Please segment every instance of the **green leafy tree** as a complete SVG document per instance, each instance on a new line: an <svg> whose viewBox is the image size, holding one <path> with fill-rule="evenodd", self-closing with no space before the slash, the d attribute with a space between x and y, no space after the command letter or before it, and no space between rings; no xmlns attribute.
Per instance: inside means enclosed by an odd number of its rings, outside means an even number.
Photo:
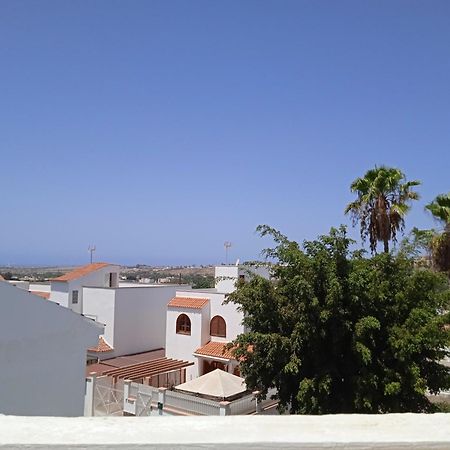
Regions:
<svg viewBox="0 0 450 450"><path fill-rule="evenodd" d="M450 193L438 195L430 204L426 205L426 209L430 211L434 218L438 220L442 224L443 228L442 233L436 234L431 242L432 255L434 266L439 270L447 272L450 272Z"/></svg>
<svg viewBox="0 0 450 450"><path fill-rule="evenodd" d="M449 314L438 313L449 307L450 295L447 277L433 271L414 268L413 260L402 255L382 254L364 259L362 251L350 252L349 247L352 242L347 236L345 227L331 230L330 234L304 243L302 249L298 243L290 240L274 229L262 225L259 229L261 235L271 235L277 245L264 253L273 260L273 281L255 275L247 282L238 282L236 290L230 294L227 301L235 303L244 314L243 324L251 330L238 336L232 345L249 389L261 391L264 397L270 388L276 388L281 408L286 408L292 413L310 414L343 413L423 412L434 410L426 395L427 388L433 394L450 387L449 369L439 363L449 353L446 349L450 343L450 331L444 326L450 319Z"/></svg>
<svg viewBox="0 0 450 450"><path fill-rule="evenodd" d="M364 176L353 181L351 185L351 191L357 194L357 199L349 204L345 210L346 214L351 213L354 225L360 224L361 237L364 241L368 236L372 253L376 253L377 242L382 242L384 246L384 252L389 252L389 240L396 242L397 232L404 230L404 218L410 208L409 201L419 199L418 193L413 191L413 187L420 185L420 181L406 181L405 176L399 169L382 166L367 171Z"/></svg>
<svg viewBox="0 0 450 450"><path fill-rule="evenodd" d="M438 233L433 229L428 229L422 230L415 227L410 231L408 236L403 239L400 246L400 251L415 258L417 262L421 261L416 258L423 257L424 259L420 265L421 266L429 266L432 258L432 250L433 242Z"/></svg>

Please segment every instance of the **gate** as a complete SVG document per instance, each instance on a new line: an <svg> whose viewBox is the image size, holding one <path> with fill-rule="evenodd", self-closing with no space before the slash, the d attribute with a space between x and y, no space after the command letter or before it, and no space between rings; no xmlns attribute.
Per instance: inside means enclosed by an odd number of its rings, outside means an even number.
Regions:
<svg viewBox="0 0 450 450"><path fill-rule="evenodd" d="M113 383L111 377L98 377L95 384L94 391L93 416L123 416L123 382Z"/></svg>

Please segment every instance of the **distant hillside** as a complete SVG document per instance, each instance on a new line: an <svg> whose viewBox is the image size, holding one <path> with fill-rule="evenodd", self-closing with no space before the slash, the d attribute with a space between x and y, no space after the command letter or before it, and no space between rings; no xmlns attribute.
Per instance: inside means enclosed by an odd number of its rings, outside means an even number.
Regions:
<svg viewBox="0 0 450 450"><path fill-rule="evenodd" d="M214 266L194 266L188 267L184 266L176 267L164 267L141 265L134 266L136 267L125 266L121 268L121 276L131 281L140 281L158 283L177 283L190 284L194 287L203 288L214 286ZM74 266L23 267L10 267L0 266L0 274L6 279L14 279L36 281L46 281L73 270Z"/></svg>

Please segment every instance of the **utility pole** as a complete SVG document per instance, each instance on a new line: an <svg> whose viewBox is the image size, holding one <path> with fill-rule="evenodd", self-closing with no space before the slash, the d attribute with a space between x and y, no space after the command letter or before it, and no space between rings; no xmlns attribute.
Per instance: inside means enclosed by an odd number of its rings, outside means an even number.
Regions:
<svg viewBox="0 0 450 450"><path fill-rule="evenodd" d="M228 264L228 250L232 245L232 243L228 241L226 241L225 240L224 245L226 256L226 260L225 262L227 266Z"/></svg>
<svg viewBox="0 0 450 450"><path fill-rule="evenodd" d="M88 252L90 253L90 262L92 265L93 261L93 254L96 250L96 246L90 244L88 248Z"/></svg>

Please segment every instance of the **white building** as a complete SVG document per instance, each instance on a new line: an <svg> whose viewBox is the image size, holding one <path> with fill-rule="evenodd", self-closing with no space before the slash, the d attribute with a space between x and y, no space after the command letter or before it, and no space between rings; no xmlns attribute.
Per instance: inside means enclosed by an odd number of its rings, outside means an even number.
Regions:
<svg viewBox="0 0 450 450"><path fill-rule="evenodd" d="M218 266L215 270L216 285L214 289L182 291L177 291L175 297L167 304L166 349L166 357L195 362L193 366L187 368L187 381L218 368L239 375L238 362L225 346L239 335L245 331L242 324L243 314L239 312L234 304L224 304L225 296L234 290L236 282L240 279L247 280L254 274L269 278L270 274L268 267L244 266Z"/></svg>
<svg viewBox="0 0 450 450"><path fill-rule="evenodd" d="M103 331L103 326L95 322L28 292L0 280L0 414L27 415L77 416L83 415L84 403L86 350L98 341L98 337Z"/></svg>
<svg viewBox="0 0 450 450"><path fill-rule="evenodd" d="M107 287L111 288L118 287L118 279L120 270L120 266L100 262L90 264L76 269L64 275L51 280L51 287L50 300L71 309L76 312L83 313L83 287Z"/></svg>
<svg viewBox="0 0 450 450"><path fill-rule="evenodd" d="M144 352L165 347L166 331L166 311L168 301L175 296L177 289L190 289L185 285L147 285L132 283L119 283L120 273L120 266L105 263L94 263L76 269L51 281L49 300L58 303L105 325L105 330L103 335L96 345L89 348L88 356L91 361L107 359L128 354ZM43 297L49 297L47 292L34 292Z"/></svg>
<svg viewBox="0 0 450 450"><path fill-rule="evenodd" d="M119 287L113 288L83 287L83 314L105 325L105 330L102 341L98 347L89 351L89 356L100 360L123 355L138 353L165 347L166 327L166 313L168 301L175 296L177 289L181 289L183 285L150 285L146 286L138 285L134 287Z"/></svg>

